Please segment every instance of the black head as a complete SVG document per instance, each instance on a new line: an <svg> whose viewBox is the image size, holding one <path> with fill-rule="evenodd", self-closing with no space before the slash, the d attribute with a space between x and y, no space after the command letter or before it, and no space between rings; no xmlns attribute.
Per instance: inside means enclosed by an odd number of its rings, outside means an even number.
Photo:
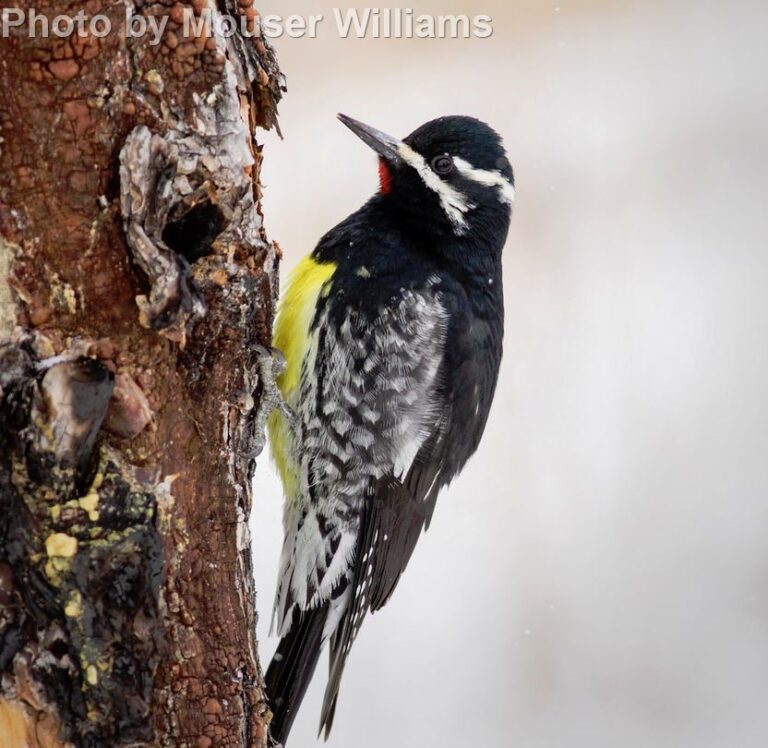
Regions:
<svg viewBox="0 0 768 748"><path fill-rule="evenodd" d="M484 235L503 243L508 227L514 195L514 176L500 137L491 127L476 119L464 116L442 117L424 124L404 139L400 140L343 115L339 119L380 155L381 193L387 203L416 230L444 236L465 237L475 241Z"/></svg>

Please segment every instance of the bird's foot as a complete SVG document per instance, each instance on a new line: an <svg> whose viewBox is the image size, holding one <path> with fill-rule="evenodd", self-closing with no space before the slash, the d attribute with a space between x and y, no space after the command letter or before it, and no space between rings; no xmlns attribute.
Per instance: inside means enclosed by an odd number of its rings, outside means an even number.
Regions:
<svg viewBox="0 0 768 748"><path fill-rule="evenodd" d="M285 401L277 385L277 378L284 372L286 365L285 357L280 350L272 347L259 347L256 352L258 375L261 385L261 398L258 406L254 424L254 431L259 441L259 453L263 448L265 441L264 435L267 421L271 413L276 409L281 412L292 430L296 428L297 417Z"/></svg>

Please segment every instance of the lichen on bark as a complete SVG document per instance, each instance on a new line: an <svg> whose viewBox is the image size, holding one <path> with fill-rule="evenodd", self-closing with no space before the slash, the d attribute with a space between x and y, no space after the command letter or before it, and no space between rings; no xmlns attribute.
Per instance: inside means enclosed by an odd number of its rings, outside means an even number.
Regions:
<svg viewBox="0 0 768 748"><path fill-rule="evenodd" d="M156 480L126 464L124 456L108 448L94 450L95 440L106 415L113 387L113 374L92 357L48 364L38 356L41 346L32 336L0 346L0 424L0 484L0 567L4 580L4 599L0 600L0 663L4 698L21 698L20 685L33 683L39 703L56 703L62 739L94 745L107 744L116 736L133 741L150 739L151 676L161 657L162 635L158 620L159 591L163 578L161 537L157 524Z"/></svg>

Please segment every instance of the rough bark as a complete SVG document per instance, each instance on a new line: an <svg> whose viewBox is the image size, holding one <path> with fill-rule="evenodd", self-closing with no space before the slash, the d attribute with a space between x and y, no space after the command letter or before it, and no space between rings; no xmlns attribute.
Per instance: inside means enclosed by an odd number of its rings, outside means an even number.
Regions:
<svg viewBox="0 0 768 748"><path fill-rule="evenodd" d="M265 746L268 719L255 643L255 603L247 522L251 507L250 478L262 441L259 401L260 346L268 343L276 278L277 249L266 240L259 207L260 150L252 136L257 126L273 127L282 81L271 49L260 40L220 34L211 26L199 37L183 35L183 13L199 15L206 9L259 23L250 0L167 2L96 0L85 4L37 0L17 5L53 15L81 10L110 17L113 31L106 37L30 38L23 30L0 42L0 744L4 746ZM126 13L170 18L161 45L151 46L151 37L125 38Z"/></svg>

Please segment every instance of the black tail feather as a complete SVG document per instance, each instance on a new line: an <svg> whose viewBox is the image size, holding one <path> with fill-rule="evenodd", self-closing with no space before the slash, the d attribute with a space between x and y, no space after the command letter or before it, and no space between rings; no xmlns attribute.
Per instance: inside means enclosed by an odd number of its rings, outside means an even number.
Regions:
<svg viewBox="0 0 768 748"><path fill-rule="evenodd" d="M270 726L270 734L275 741L284 746L319 659L323 641L322 636L328 610L328 603L316 609L299 613L290 630L281 640L265 676L266 690L273 716Z"/></svg>
<svg viewBox="0 0 768 748"><path fill-rule="evenodd" d="M324 741L328 740L334 720L341 679L348 652L343 649L347 639L344 635L346 627L346 619L351 616L346 614L337 632L331 637L329 653L329 679L327 684L322 707L319 731L319 735L323 735Z"/></svg>

